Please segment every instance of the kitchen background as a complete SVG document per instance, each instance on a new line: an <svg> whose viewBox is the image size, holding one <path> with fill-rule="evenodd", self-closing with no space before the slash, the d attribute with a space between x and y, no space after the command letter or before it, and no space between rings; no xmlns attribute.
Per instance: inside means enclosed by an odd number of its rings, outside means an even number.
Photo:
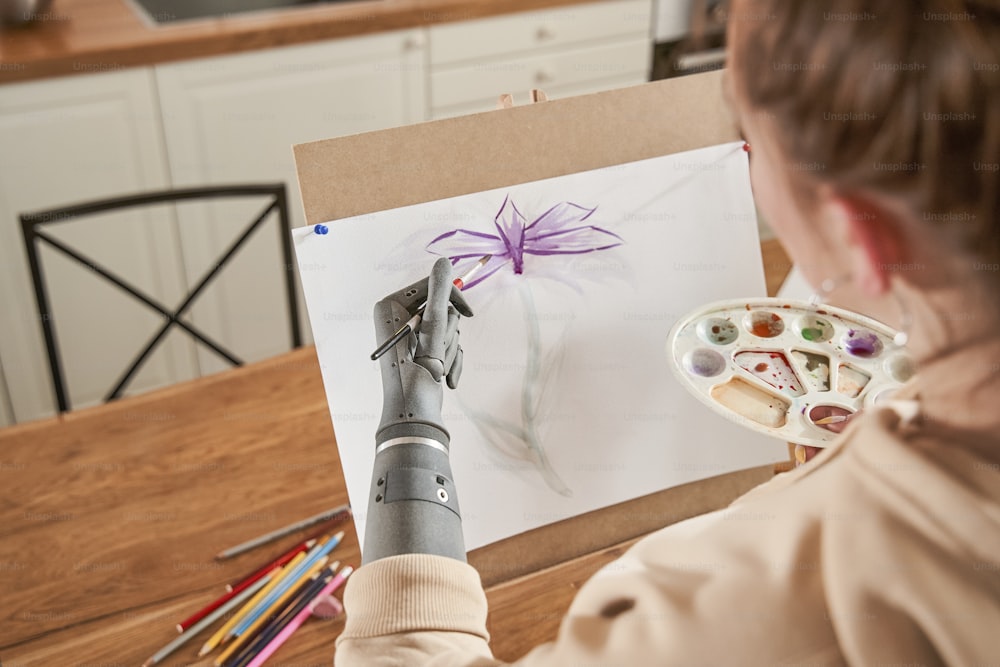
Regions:
<svg viewBox="0 0 1000 667"><path fill-rule="evenodd" d="M531 87L558 99L721 67L725 11L713 0L369 0L323 2L296 0L53 0L0 0L7 23L0 33L0 426L56 414L48 366L18 215L94 199L188 186L285 182L293 227L304 225L290 148L292 144L494 109L498 94L510 92L523 104ZM110 267L171 308L261 208L261 201L231 200L224 203L193 202L90 217L51 226L51 234ZM72 407L96 405L163 319L80 265L45 247L41 254ZM185 317L251 362L290 348L281 274L284 266L274 225L260 229ZM228 364L175 328L128 388L133 393L222 370ZM310 340L304 307L299 313L306 342Z"/></svg>

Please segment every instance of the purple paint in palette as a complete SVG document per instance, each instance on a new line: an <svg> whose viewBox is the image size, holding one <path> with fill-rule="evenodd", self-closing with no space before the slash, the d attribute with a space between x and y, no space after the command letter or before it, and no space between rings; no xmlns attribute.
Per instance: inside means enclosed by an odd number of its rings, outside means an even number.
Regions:
<svg viewBox="0 0 1000 667"><path fill-rule="evenodd" d="M891 347L894 332L875 320L830 306L819 311L813 304L765 298L748 301L712 303L677 323L670 334L670 348L674 372L693 393L711 407L725 415L738 415L746 426L795 443L825 446L847 425L845 421L821 425L814 422L826 416L848 416L874 404L876 398L888 396L913 374L914 368L908 355Z"/></svg>
<svg viewBox="0 0 1000 667"><path fill-rule="evenodd" d="M843 338L842 342L846 350L851 354L857 357L868 358L874 357L881 353L883 346L877 335L873 332L858 328L860 329L849 329Z"/></svg>
<svg viewBox="0 0 1000 667"><path fill-rule="evenodd" d="M703 348L697 348L688 352L684 357L683 363L686 369L692 374L703 377L713 377L719 375L726 367L726 360L721 354L714 350Z"/></svg>

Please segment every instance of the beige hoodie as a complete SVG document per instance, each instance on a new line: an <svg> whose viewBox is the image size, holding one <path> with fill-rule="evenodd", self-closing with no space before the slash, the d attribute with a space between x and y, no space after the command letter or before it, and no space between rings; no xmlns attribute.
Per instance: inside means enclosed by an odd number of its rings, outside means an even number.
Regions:
<svg viewBox="0 0 1000 667"><path fill-rule="evenodd" d="M992 339L933 360L897 396L898 404L870 410L850 423L837 442L800 469L779 476L739 498L728 508L665 528L636 543L614 566L606 567L581 589L563 621L556 641L531 650L515 664L524 667L627 667L643 665L959 665L1000 667L1000 341ZM361 568L349 581L345 594L347 625L337 641L336 666L373 665L493 665L486 628L487 603L476 571L466 564L436 556L410 555L381 560Z"/></svg>

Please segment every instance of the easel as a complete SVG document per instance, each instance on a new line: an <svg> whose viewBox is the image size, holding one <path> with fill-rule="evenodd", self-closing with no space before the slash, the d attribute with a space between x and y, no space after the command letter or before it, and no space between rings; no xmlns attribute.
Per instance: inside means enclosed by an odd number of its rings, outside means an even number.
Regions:
<svg viewBox="0 0 1000 667"><path fill-rule="evenodd" d="M613 91L551 101L540 91L530 91L530 103L515 107L511 95L501 95L494 111L298 145L294 149L307 225L636 161L738 140L722 97L721 72L710 72ZM774 476L771 464L674 487L532 530L470 552L469 557L487 587L633 539L675 522L725 506L741 494ZM446 145L450 159L439 159ZM489 156L489 168L483 168L483 156Z"/></svg>

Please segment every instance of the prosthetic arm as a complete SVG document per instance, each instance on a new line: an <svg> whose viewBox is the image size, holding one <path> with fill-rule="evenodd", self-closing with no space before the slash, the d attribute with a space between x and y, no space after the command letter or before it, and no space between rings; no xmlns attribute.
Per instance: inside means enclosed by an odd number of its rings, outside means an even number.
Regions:
<svg viewBox="0 0 1000 667"><path fill-rule="evenodd" d="M429 278L415 283L380 300L373 309L377 341L387 340L417 313L422 316L411 332L379 359L383 392L383 409L376 436L376 447L363 552L363 563L398 554L425 553L466 560L460 513L449 461L449 435L442 422L443 383L455 389L462 370L462 351L457 340L460 315L473 316L459 289L452 284L450 261L443 257L435 263Z"/></svg>

